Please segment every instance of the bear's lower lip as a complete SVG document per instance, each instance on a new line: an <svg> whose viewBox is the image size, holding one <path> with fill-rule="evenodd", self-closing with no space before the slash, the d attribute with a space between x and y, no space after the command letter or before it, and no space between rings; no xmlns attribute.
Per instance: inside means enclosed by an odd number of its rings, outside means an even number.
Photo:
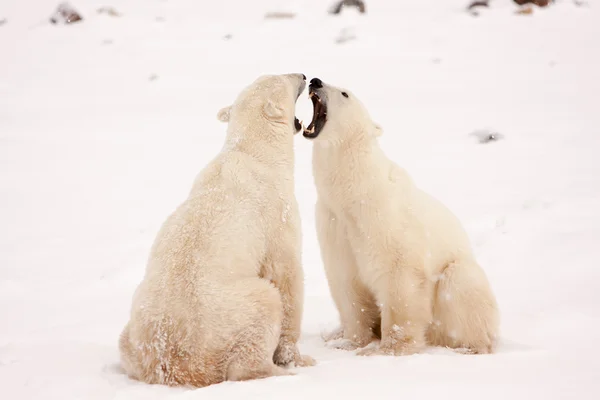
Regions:
<svg viewBox="0 0 600 400"><path fill-rule="evenodd" d="M295 129L295 133L297 133L301 131L303 127L301 121L300 122L296 116L294 122Z"/></svg>
<svg viewBox="0 0 600 400"><path fill-rule="evenodd" d="M312 139L316 138L320 133L324 126L327 120L327 106L321 99L316 91L312 90L309 93L309 97L313 104L313 117L311 122L305 130L304 129L303 135L305 138Z"/></svg>

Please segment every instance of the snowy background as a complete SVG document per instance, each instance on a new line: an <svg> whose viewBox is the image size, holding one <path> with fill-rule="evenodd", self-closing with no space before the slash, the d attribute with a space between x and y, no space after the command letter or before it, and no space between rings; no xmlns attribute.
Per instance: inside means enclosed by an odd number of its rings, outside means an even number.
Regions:
<svg viewBox="0 0 600 400"><path fill-rule="evenodd" d="M0 399L272 399L401 399L599 399L600 390L600 1L590 0L582 7L569 0L558 0L554 6L518 16L511 0L496 0L476 18L465 12L466 0L367 0L366 16L349 9L337 17L326 14L330 1L243 0L72 0L85 21L63 26L46 23L58 3L54 0L0 0ZM218 109L231 103L241 89L261 74L297 72L354 90L385 130L381 142L387 153L413 176L417 184L446 203L464 222L497 296L502 312L501 341L497 354L486 356L461 356L437 347L416 356L363 358L324 346L320 332L337 327L337 313L329 294L314 232L314 191L311 167L311 143L297 135L296 186L303 222L306 299L301 350L317 359L318 366L297 370L298 375L243 383L229 382L197 390L175 389L132 382L119 371L117 339L127 320L132 293L142 277L149 249L162 220L186 197L194 177L222 146L226 127L215 119ZM502 135L499 141L481 144L470 133L487 128ZM313 110L305 92L298 102L297 116L309 122ZM296 12L294 19L264 19L266 11ZM122 14L119 18L97 13L97 7L109 5Z"/></svg>

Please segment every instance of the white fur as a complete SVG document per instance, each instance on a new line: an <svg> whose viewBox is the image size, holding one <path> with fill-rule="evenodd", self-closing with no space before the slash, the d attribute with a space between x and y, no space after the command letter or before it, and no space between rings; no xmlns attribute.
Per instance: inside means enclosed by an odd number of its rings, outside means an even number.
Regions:
<svg viewBox="0 0 600 400"><path fill-rule="evenodd" d="M122 333L119 345L123 367L130 377L149 383L203 387L226 380L244 380L291 373L278 366L290 363L301 366L314 364L314 360L297 352L303 301L303 274L301 264L301 229L297 203L294 194L293 148L295 100L306 85L301 74L261 77L241 92L234 104L217 113L220 120L229 121L224 148L197 177L187 199L170 215L160 230L151 251L144 279L135 292L129 321Z"/></svg>
<svg viewBox="0 0 600 400"><path fill-rule="evenodd" d="M441 203L415 186L408 174L387 157L379 146L377 138L382 133L381 128L372 121L364 105L348 90L325 85L317 92L327 106L327 122L318 137L314 139L313 156L313 170L318 196L316 211L317 234L331 292L340 315L341 331L332 333L327 339L345 339L339 347L357 349L381 337L380 346L370 346L357 353L362 355L383 354L405 355L421 351L427 344L463 348L472 353L493 353L498 331L499 318L496 301L484 272L475 260L468 237L456 217ZM342 90L350 96L344 98Z"/></svg>

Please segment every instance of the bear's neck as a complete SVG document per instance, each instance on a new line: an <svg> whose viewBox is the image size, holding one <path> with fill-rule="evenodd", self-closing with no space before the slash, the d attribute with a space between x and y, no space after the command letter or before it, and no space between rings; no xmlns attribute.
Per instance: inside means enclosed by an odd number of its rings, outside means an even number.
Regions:
<svg viewBox="0 0 600 400"><path fill-rule="evenodd" d="M313 160L314 168L332 172L338 171L341 166L346 165L349 167L361 166L373 157L378 155L381 150L377 140L374 138L363 137L358 139L348 140L336 143L326 142L321 143L315 142L313 146Z"/></svg>
<svg viewBox="0 0 600 400"><path fill-rule="evenodd" d="M246 154L261 163L278 169L293 170L294 162L293 139L294 137L293 132L273 132L273 127L259 131L247 132L240 128L228 131L224 149L227 151L234 151Z"/></svg>
<svg viewBox="0 0 600 400"><path fill-rule="evenodd" d="M346 201L352 202L357 198L367 197L368 185L356 185L357 180L366 182L377 178L384 172L382 166L386 159L375 137L364 136L334 144L325 142L321 143L315 142L313 146L313 173L318 195L338 203Z"/></svg>
<svg viewBox="0 0 600 400"><path fill-rule="evenodd" d="M315 140L313 147L313 155L316 157L322 157L325 159L328 157L339 157L363 155L368 155L380 148L377 137L369 132L360 132L362 133L351 135L353 136L335 140L327 140L319 141L319 139Z"/></svg>

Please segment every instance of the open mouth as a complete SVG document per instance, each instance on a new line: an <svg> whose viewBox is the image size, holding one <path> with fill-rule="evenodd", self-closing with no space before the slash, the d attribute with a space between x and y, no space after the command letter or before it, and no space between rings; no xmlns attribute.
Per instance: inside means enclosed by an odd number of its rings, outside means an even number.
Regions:
<svg viewBox="0 0 600 400"><path fill-rule="evenodd" d="M295 129L294 134L298 133L303 129L303 125L301 121L296 117L294 119L294 127ZM298 90L298 95L297 93L296 101L300 96L301 94L304 90L306 86L306 82L304 81L300 86Z"/></svg>
<svg viewBox="0 0 600 400"><path fill-rule="evenodd" d="M316 138L320 133L324 126L327 120L327 107L318 94L315 90L309 90L309 97L313 104L313 117L311 122L308 127L304 131L303 136L307 138L312 139Z"/></svg>

